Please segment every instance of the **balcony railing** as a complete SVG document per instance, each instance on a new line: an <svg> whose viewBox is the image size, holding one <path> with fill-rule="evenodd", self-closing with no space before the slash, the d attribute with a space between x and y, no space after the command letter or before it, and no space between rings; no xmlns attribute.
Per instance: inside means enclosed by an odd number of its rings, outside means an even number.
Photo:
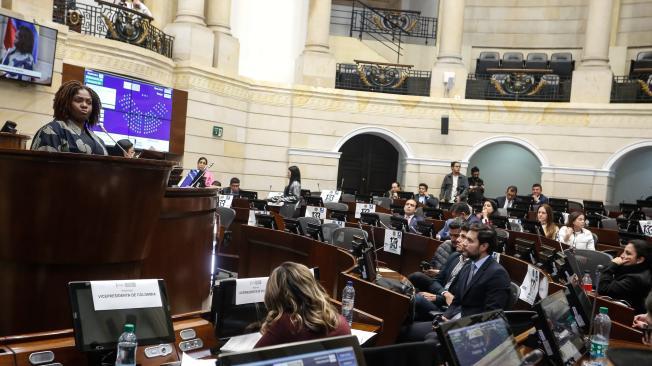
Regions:
<svg viewBox="0 0 652 366"><path fill-rule="evenodd" d="M570 101L571 84L571 77L561 77L555 74L541 74L522 72L515 72L511 73L503 73L486 75L474 74L469 74L466 86L466 99L501 100L527 101L544 102L566 102Z"/></svg>
<svg viewBox="0 0 652 366"><path fill-rule="evenodd" d="M611 91L611 103L652 103L652 75L647 74L645 75L639 75L638 77L626 76L614 76Z"/></svg>
<svg viewBox="0 0 652 366"><path fill-rule="evenodd" d="M336 77L336 88L343 89L395 94L425 96L429 96L430 92L431 71L412 70L412 65L406 65L363 61L355 60L356 64L337 64Z"/></svg>
<svg viewBox="0 0 652 366"><path fill-rule="evenodd" d="M137 11L120 6L106 1L96 0L97 5L82 4L67 0L54 0L53 21L68 26L70 30L81 33L98 37L112 39L139 46L171 58L174 38L166 34L151 24L152 18Z"/></svg>

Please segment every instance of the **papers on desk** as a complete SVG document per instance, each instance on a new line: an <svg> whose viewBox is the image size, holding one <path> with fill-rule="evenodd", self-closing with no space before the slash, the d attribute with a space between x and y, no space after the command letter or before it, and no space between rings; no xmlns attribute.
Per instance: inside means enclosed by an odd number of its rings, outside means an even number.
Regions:
<svg viewBox="0 0 652 366"><path fill-rule="evenodd" d="M382 267L381 267L377 269L378 272L391 273L396 272L388 268Z"/></svg>
<svg viewBox="0 0 652 366"><path fill-rule="evenodd" d="M186 353L183 353L182 356L181 362L181 366L215 366L216 364L216 360L214 359L196 359L190 356Z"/></svg>
<svg viewBox="0 0 652 366"><path fill-rule="evenodd" d="M243 352L252 350L257 342L259 341L262 336L261 332L252 333L232 337L220 348L220 352Z"/></svg>
<svg viewBox="0 0 652 366"><path fill-rule="evenodd" d="M375 332L363 331L364 330L351 329L351 334L356 336L358 339L360 345L362 345L371 338L377 334Z"/></svg>

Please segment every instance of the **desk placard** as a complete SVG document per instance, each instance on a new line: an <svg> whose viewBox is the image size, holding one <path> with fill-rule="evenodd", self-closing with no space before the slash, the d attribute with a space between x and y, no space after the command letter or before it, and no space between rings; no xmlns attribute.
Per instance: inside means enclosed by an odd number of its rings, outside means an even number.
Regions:
<svg viewBox="0 0 652 366"><path fill-rule="evenodd" d="M645 236L652 237L652 220L640 220L639 223L641 227L642 231L642 232Z"/></svg>
<svg viewBox="0 0 652 366"><path fill-rule="evenodd" d="M375 212L376 208L376 204L360 203L356 203L355 216L355 218L359 219L361 217L361 213L371 213Z"/></svg>
<svg viewBox="0 0 652 366"><path fill-rule="evenodd" d="M218 195L218 207L224 207L231 208L233 200L234 195Z"/></svg>
<svg viewBox="0 0 652 366"><path fill-rule="evenodd" d="M331 202L339 202L341 197L342 192L341 191L327 190L322 190L320 195L322 200L324 203Z"/></svg>
<svg viewBox="0 0 652 366"><path fill-rule="evenodd" d="M387 252L399 255L401 254L402 235L402 231L387 229L385 229L384 246L384 251Z"/></svg>
<svg viewBox="0 0 652 366"><path fill-rule="evenodd" d="M127 280L105 281L90 281L94 307L95 311L126 309L162 307L160 290L158 280L154 279L145 279L141 280Z"/></svg>
<svg viewBox="0 0 652 366"><path fill-rule="evenodd" d="M539 273L536 267L528 264L528 269L525 277L522 283L519 298L524 301L533 306L537 295L539 291Z"/></svg>
<svg viewBox="0 0 652 366"><path fill-rule="evenodd" d="M321 220L326 218L326 213L327 209L325 207L311 206L306 206L305 215L303 216L307 217L311 217L316 218Z"/></svg>
<svg viewBox="0 0 652 366"><path fill-rule="evenodd" d="M247 225L252 226L256 226L256 221L255 214L267 214L267 211L255 210L249 210L249 214L248 223Z"/></svg>
<svg viewBox="0 0 652 366"><path fill-rule="evenodd" d="M344 226L345 228L345 223L346 222L337 220L329 219L323 219L323 222L324 224L329 223L334 223L338 225L343 228Z"/></svg>
<svg viewBox="0 0 652 366"><path fill-rule="evenodd" d="M258 277L252 278L236 279L236 284L235 305L264 302L265 291L268 280L268 277Z"/></svg>

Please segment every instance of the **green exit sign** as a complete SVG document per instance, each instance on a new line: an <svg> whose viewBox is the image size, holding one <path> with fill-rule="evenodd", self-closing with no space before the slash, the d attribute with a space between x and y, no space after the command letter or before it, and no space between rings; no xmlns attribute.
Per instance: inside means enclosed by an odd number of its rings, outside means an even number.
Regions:
<svg viewBox="0 0 652 366"><path fill-rule="evenodd" d="M213 126L213 128L212 132L213 136L218 137L222 137L223 135L223 128L218 126Z"/></svg>

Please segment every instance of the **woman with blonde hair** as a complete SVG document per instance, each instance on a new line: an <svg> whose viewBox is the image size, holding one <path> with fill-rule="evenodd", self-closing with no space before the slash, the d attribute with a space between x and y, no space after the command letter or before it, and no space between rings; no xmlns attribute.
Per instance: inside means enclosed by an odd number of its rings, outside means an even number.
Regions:
<svg viewBox="0 0 652 366"><path fill-rule="evenodd" d="M549 204L542 204L537 210L537 220L541 225L543 229L544 235L547 239L557 240L559 228L554 222L554 216L552 208Z"/></svg>
<svg viewBox="0 0 652 366"><path fill-rule="evenodd" d="M323 338L350 334L350 328L346 320L329 301L328 296L323 288L314 278L313 274L306 266L292 262L286 262L275 268L267 283L264 301L268 312L261 329L262 337L257 343L255 347L263 347L279 344Z"/></svg>

